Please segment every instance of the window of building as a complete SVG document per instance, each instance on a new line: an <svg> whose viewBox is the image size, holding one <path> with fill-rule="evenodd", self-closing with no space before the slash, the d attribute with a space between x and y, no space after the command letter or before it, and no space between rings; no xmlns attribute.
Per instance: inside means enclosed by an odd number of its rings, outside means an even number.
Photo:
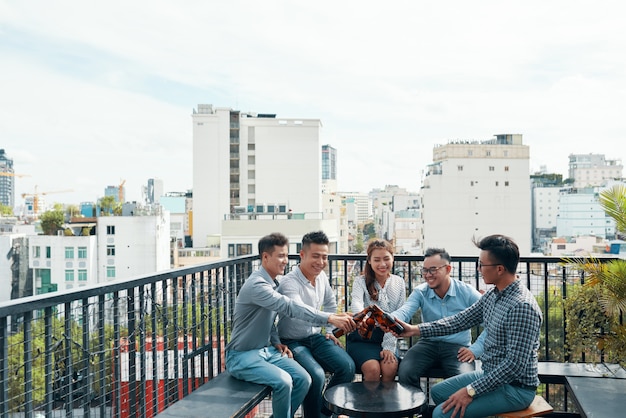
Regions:
<svg viewBox="0 0 626 418"><path fill-rule="evenodd" d="M107 266L106 271L106 277L109 278L115 278L116 276L115 267L113 266Z"/></svg>
<svg viewBox="0 0 626 418"><path fill-rule="evenodd" d="M74 280L74 270L65 270L65 281L68 282L73 282Z"/></svg>
<svg viewBox="0 0 626 418"><path fill-rule="evenodd" d="M65 258L68 259L74 259L74 248L72 247L65 247Z"/></svg>
<svg viewBox="0 0 626 418"><path fill-rule="evenodd" d="M249 255L252 254L252 244L237 244L237 256Z"/></svg>
<svg viewBox="0 0 626 418"><path fill-rule="evenodd" d="M497 180L495 183L496 188L498 185L499 187L499 183Z"/></svg>
<svg viewBox="0 0 626 418"><path fill-rule="evenodd" d="M557 244L557 249L561 250L565 250L566 249L566 245L564 244Z"/></svg>
<svg viewBox="0 0 626 418"><path fill-rule="evenodd" d="M505 172L508 172L509 170L509 166L505 166L504 169Z"/></svg>
<svg viewBox="0 0 626 418"><path fill-rule="evenodd" d="M87 281L87 270L81 269L82 270L78 270L78 281Z"/></svg>
<svg viewBox="0 0 626 418"><path fill-rule="evenodd" d="M468 155L469 156L473 156L473 150L468 150L467 156Z"/></svg>
<svg viewBox="0 0 626 418"><path fill-rule="evenodd" d="M113 245L107 245L107 256L115 256L115 246Z"/></svg>
<svg viewBox="0 0 626 418"><path fill-rule="evenodd" d="M87 257L87 247L78 247L78 258L81 259L86 259Z"/></svg>
<svg viewBox="0 0 626 418"><path fill-rule="evenodd" d="M509 181L505 181L504 186L507 187L509 186Z"/></svg>
<svg viewBox="0 0 626 418"><path fill-rule="evenodd" d="M470 184L473 188L474 185L474 181L471 181Z"/></svg>
<svg viewBox="0 0 626 418"><path fill-rule="evenodd" d="M115 225L107 225L107 235L115 235Z"/></svg>
<svg viewBox="0 0 626 418"><path fill-rule="evenodd" d="M457 168L458 171L463 171L463 165L458 165Z"/></svg>
<svg viewBox="0 0 626 418"><path fill-rule="evenodd" d="M493 166L489 166L489 171L495 171L495 167Z"/></svg>
<svg viewBox="0 0 626 418"><path fill-rule="evenodd" d="M486 151L486 156L491 156L491 151L489 150Z"/></svg>
<svg viewBox="0 0 626 418"><path fill-rule="evenodd" d="M46 258L49 259L51 258L51 248L50 246L46 246Z"/></svg>
<svg viewBox="0 0 626 418"><path fill-rule="evenodd" d="M33 248L33 258L40 258L41 256L41 247L37 246L36 246L34 247Z"/></svg>

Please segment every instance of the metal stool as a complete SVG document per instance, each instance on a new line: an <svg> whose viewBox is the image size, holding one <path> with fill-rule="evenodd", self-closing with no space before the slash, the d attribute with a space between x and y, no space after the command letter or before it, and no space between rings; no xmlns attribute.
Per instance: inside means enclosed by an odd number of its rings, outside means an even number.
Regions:
<svg viewBox="0 0 626 418"><path fill-rule="evenodd" d="M523 410L515 411L504 413L498 414L497 417L502 418L518 418L539 417L549 413L553 411L553 408L542 396L536 395L533 401L529 407Z"/></svg>

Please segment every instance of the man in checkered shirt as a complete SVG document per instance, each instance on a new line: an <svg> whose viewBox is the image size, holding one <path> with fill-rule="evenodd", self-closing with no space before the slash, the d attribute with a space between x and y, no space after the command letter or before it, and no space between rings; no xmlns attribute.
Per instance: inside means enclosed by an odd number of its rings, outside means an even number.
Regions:
<svg viewBox="0 0 626 418"><path fill-rule="evenodd" d="M515 275L519 259L519 248L511 238L501 235L492 235L473 242L480 250L478 269L485 283L495 285L474 304L458 314L436 321L414 325L410 325L400 321L405 327L405 332L399 336L406 337L414 335L428 337L452 334L483 323L487 334L484 344L484 352L482 356L482 370L465 373L450 378L433 386L431 393L436 405L432 418L447 417L483 417L523 409L529 406L534 398L538 382L538 352L542 313L533 295Z"/></svg>

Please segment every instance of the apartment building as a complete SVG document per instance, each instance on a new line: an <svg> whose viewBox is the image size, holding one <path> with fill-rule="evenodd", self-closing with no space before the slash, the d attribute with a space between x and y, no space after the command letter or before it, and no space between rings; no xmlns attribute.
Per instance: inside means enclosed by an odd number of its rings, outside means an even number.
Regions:
<svg viewBox="0 0 626 418"><path fill-rule="evenodd" d="M452 141L446 144L434 146L433 161L428 167L422 186L423 247L445 247L453 256L476 255L478 250L472 243L472 238L479 238L496 233L511 236L518 243L522 255L528 255L531 250L531 199L529 173L529 147L522 143L522 134L500 134L489 140Z"/></svg>
<svg viewBox="0 0 626 418"><path fill-rule="evenodd" d="M28 236L29 266L32 270L35 294L69 290L103 282L128 279L169 269L170 265L170 233L168 212L158 212L152 215L142 216L104 216L96 218L78 218L57 235L36 235Z"/></svg>
<svg viewBox="0 0 626 418"><path fill-rule="evenodd" d="M248 113L201 103L192 114L193 132L193 201L192 234L194 247L207 247L219 242L222 232L222 223L230 216L245 213L253 213L261 215L286 214L322 214L321 183L321 147L319 135L321 124L320 119L304 119L280 118L273 114Z"/></svg>
<svg viewBox="0 0 626 418"><path fill-rule="evenodd" d="M623 176L623 166L620 159L607 160L603 154L569 154L569 178L574 180L573 185L576 188L582 188L602 186L608 181L621 179Z"/></svg>

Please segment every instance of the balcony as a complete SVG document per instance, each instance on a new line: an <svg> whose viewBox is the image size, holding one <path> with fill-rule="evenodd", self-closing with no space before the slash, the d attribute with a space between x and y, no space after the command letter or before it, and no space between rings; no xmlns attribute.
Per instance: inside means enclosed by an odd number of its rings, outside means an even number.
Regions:
<svg viewBox="0 0 626 418"><path fill-rule="evenodd" d="M113 282L61 294L53 293L0 303L0 417L152 417L172 403L186 396L204 382L224 371L224 346L229 340L231 328L230 321L238 291L247 277L259 264L258 256L246 256L144 276L125 282ZM544 315L539 361L599 362L603 360L601 352L580 353L570 356L566 353L567 336L565 332L562 303L571 284L579 280L577 272L568 271L559 258L522 258L518 271L521 280L536 296ZM328 274L336 291L340 311L348 307L350 282L361 271L365 261L365 255L331 255ZM539 391L563 416L579 416L562 385L542 384ZM408 293L420 282L418 272L423 256L396 255L395 272L406 279ZM486 288L476 271L477 257L453 258L453 277L471 284L478 289ZM266 417L271 414L271 404L265 400L257 416ZM298 255L291 255L291 264L297 263ZM409 347L413 341L403 341Z"/></svg>

